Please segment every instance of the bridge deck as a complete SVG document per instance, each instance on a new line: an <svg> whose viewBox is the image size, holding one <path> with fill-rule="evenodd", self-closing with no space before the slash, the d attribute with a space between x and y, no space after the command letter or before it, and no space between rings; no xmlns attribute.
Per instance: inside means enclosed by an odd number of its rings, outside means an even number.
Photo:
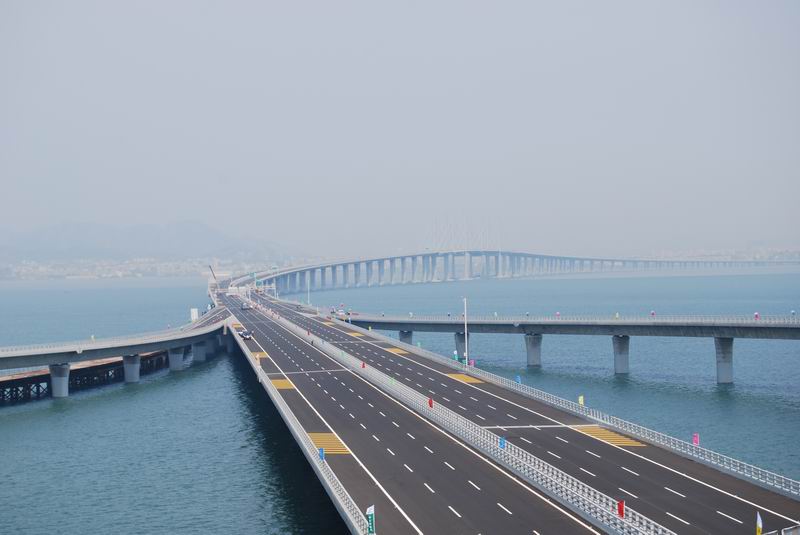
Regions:
<svg viewBox="0 0 800 535"><path fill-rule="evenodd" d="M282 381L280 392L308 433L335 433L349 453L328 455L331 466L362 510L376 503L378 530L383 533L412 533L416 532L531 533L532 528L542 532L574 533L589 530L570 513L541 496L538 492L517 480L480 455L352 373L257 310L234 310L235 316L255 337L246 343L251 350L263 352L260 363L270 376Z"/></svg>
<svg viewBox="0 0 800 535"><path fill-rule="evenodd" d="M382 339L350 329L347 325L302 313L302 308L265 300L265 304L279 311L285 317L419 391L479 424L501 432L511 442L608 495L624 499L642 514L679 533L721 533L754 531L757 510L763 518L765 530L784 528L800 519L800 503L791 499L654 446L615 433L609 434L581 418L489 383L466 382L454 376L453 370L420 355L406 351Z"/></svg>

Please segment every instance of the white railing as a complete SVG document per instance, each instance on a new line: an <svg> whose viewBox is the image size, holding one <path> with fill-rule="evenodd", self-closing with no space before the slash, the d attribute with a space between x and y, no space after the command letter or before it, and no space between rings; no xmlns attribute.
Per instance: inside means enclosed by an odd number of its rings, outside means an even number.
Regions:
<svg viewBox="0 0 800 535"><path fill-rule="evenodd" d="M669 534L674 533L627 506L624 519L617 515L617 501L558 469L519 447L507 442L501 447L499 436L437 403L429 406L429 398L402 384L371 366L361 367L362 361L280 316L274 313L273 317L293 333L310 342L349 369L362 376L414 410L470 444L591 522L615 533L626 534Z"/></svg>
<svg viewBox="0 0 800 535"><path fill-rule="evenodd" d="M634 437L668 449L690 459L696 460L794 498L800 497L800 482L716 452L602 412L492 373L473 366L467 366L446 357L419 347L407 344L379 333L348 324L349 327L389 341L395 345L432 360L534 399L576 415L581 416Z"/></svg>
<svg viewBox="0 0 800 535"><path fill-rule="evenodd" d="M246 345L242 343L240 336L235 336L237 342L247 358L261 383L303 450L306 457L323 480L332 495L332 499L338 502L342 512L347 516L346 520L353 533L368 534L368 524L366 518L327 462L320 458L318 449L271 381L269 377L257 362Z"/></svg>
<svg viewBox="0 0 800 535"><path fill-rule="evenodd" d="M757 319L752 316L698 315L667 315L663 316L615 315L540 316L522 315L499 316L489 315L469 315L469 323L513 325L532 324L561 325L624 325L631 324L642 325L715 326L748 326L752 327L775 326L800 327L800 317L793 315L775 315L761 316ZM408 323L463 323L463 315L381 315L356 313L352 315L353 321L360 321Z"/></svg>

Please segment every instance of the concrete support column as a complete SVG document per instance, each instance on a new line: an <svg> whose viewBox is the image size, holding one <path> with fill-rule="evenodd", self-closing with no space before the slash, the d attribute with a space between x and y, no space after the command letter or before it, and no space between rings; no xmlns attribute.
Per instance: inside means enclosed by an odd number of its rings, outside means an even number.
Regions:
<svg viewBox="0 0 800 535"><path fill-rule="evenodd" d="M389 260L389 273L388 284L390 285L394 284L395 274L395 259L393 258Z"/></svg>
<svg viewBox="0 0 800 535"><path fill-rule="evenodd" d="M184 365L184 359L185 347L180 347L178 348L173 348L168 350L168 355L169 367L170 371L179 371L183 369Z"/></svg>
<svg viewBox="0 0 800 535"><path fill-rule="evenodd" d="M530 367L541 367L541 349L543 336L540 334L525 334L525 342L527 357L527 365Z"/></svg>
<svg viewBox="0 0 800 535"><path fill-rule="evenodd" d="M629 353L630 337L626 335L614 335L612 338L612 342L614 357L614 368L615 374L629 374Z"/></svg>
<svg viewBox="0 0 800 535"><path fill-rule="evenodd" d="M429 265L430 264L428 256L425 255L421 257L422 265L422 282L429 282Z"/></svg>
<svg viewBox="0 0 800 535"><path fill-rule="evenodd" d="M413 344L413 331L399 331L399 340L404 343L411 345Z"/></svg>
<svg viewBox="0 0 800 535"><path fill-rule="evenodd" d="M465 333L461 332L460 334L458 331L455 335L455 342L457 354L460 359L463 359L465 354L466 348L466 344L469 337L468 333L465 337Z"/></svg>
<svg viewBox="0 0 800 535"><path fill-rule="evenodd" d="M361 286L363 282L361 279L361 263L359 262L354 264L354 279L353 283L354 287L359 287Z"/></svg>
<svg viewBox="0 0 800 535"><path fill-rule="evenodd" d="M70 363L65 363L63 364L57 364L49 365L49 369L51 381L51 395L55 398L63 398L68 397L69 391L69 385Z"/></svg>
<svg viewBox="0 0 800 535"><path fill-rule="evenodd" d="M319 288L323 290L326 289L327 285L327 276L326 278L327 273L326 273L328 268L327 267L323 267L321 268L320 269L320 283Z"/></svg>
<svg viewBox="0 0 800 535"><path fill-rule="evenodd" d="M336 287L337 289L338 279L338 275L337 273L339 266L335 265L331 267L331 288L335 289Z"/></svg>
<svg viewBox="0 0 800 535"><path fill-rule="evenodd" d="M733 338L726 338L715 337L716 360L717 384L728 384L733 383Z"/></svg>
<svg viewBox="0 0 800 535"><path fill-rule="evenodd" d="M349 278L350 264L344 264L342 267L342 284L344 288L349 288Z"/></svg>
<svg viewBox="0 0 800 535"><path fill-rule="evenodd" d="M385 260L379 260L378 263L378 285L380 286L384 284L385 268Z"/></svg>
<svg viewBox="0 0 800 535"><path fill-rule="evenodd" d="M224 338L226 346L226 351L228 354L232 354L234 350L235 342L233 336L235 335L231 334L230 334Z"/></svg>
<svg viewBox="0 0 800 535"><path fill-rule="evenodd" d="M465 253L464 257L465 261L465 265L464 278L467 279L472 279L472 258L470 253Z"/></svg>
<svg viewBox="0 0 800 535"><path fill-rule="evenodd" d="M193 343L191 349L193 357L194 362L205 362L207 354L207 347L206 342L199 342Z"/></svg>
<svg viewBox="0 0 800 535"><path fill-rule="evenodd" d="M125 355L123 358L124 380L125 383L135 383L140 381L140 372L141 360L140 355Z"/></svg>
<svg viewBox="0 0 800 535"><path fill-rule="evenodd" d="M373 261L372 263L371 261L366 263L366 282L365 286L370 287L368 286L372 286L373 272Z"/></svg>

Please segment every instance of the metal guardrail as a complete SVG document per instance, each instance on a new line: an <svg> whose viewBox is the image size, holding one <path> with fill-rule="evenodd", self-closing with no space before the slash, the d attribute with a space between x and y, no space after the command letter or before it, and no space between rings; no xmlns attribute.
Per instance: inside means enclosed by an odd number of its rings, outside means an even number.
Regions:
<svg viewBox="0 0 800 535"><path fill-rule="evenodd" d="M776 491L796 499L800 496L800 482L705 448L687 442L668 435L579 404L532 387L472 366L466 366L446 357L419 347L407 344L373 331L368 331L357 326L348 324L348 328L357 329L372 336L386 340L397 346L452 368L469 374L573 414L581 416L652 444L666 448L683 456L698 461L755 483L770 490Z"/></svg>
<svg viewBox="0 0 800 535"><path fill-rule="evenodd" d="M557 325L562 324L619 324L709 326L748 326L752 327L775 326L800 327L800 317L791 315L761 315L758 320L751 316L688 315L642 316L623 315L617 316L590 315L568 316L540 316L520 315L504 316L482 315L469 315L469 323L496 324L521 324L528 323ZM463 315L411 315L407 316L395 315L380 316L373 314L359 314L352 315L355 321L364 321L410 323L418 322L445 323L463 322Z"/></svg>
<svg viewBox="0 0 800 535"><path fill-rule="evenodd" d="M260 382L266 391L303 450L306 457L327 485L334 499L338 501L349 520L351 531L361 534L368 534L368 523L366 518L329 465L325 460L319 458L319 451L288 405L275 387L266 373L253 359L253 355L237 334L236 339L240 347L247 357Z"/></svg>
<svg viewBox="0 0 800 535"><path fill-rule="evenodd" d="M626 506L625 519L617 515L618 502L524 450L506 441L501 448L499 436L437 403L430 407L428 398L370 366L361 368L362 361L280 316L276 315L277 320L288 329L303 339L314 342L316 346L346 367L365 378L414 410L470 444L592 523L618 534L672 534L673 532Z"/></svg>
<svg viewBox="0 0 800 535"><path fill-rule="evenodd" d="M32 345L0 347L0 358L14 354L14 356L21 356L38 354L46 352L50 353L63 352L81 352L87 350L147 343L173 340L195 335L208 333L220 328L225 320L221 320L207 326L195 328L193 324L187 324L178 328L140 333L133 335L50 343Z"/></svg>

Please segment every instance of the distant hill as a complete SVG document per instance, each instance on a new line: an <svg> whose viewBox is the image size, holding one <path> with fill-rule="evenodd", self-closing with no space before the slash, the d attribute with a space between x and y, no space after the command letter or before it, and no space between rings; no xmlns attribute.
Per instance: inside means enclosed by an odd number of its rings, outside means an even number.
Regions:
<svg viewBox="0 0 800 535"><path fill-rule="evenodd" d="M166 260L213 257L235 260L259 259L268 258L278 260L297 253L289 248L262 238L249 236L245 238L232 236L203 222L186 222L124 226L71 223L47 227L21 233L0 235L0 262L16 262L27 260L42 262L65 261L80 259L97 259L120 260L145 257Z"/></svg>

